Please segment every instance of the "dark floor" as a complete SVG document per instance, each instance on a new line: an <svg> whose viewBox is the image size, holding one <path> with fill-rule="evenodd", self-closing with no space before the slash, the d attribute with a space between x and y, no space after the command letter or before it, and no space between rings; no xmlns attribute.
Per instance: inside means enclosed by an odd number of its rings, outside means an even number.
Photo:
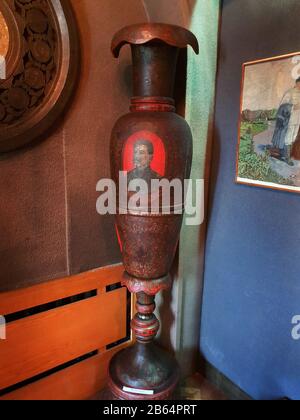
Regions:
<svg viewBox="0 0 300 420"><path fill-rule="evenodd" d="M227 400L224 394L217 389L213 386L204 378L199 374L195 374L185 380L183 380L177 391L176 400ZM107 389L105 389L94 396L91 400L112 400L111 395Z"/></svg>
<svg viewBox="0 0 300 420"><path fill-rule="evenodd" d="M195 374L184 381L183 382L179 389L179 399L186 400L228 400L223 393L217 389L207 381L204 377L199 374Z"/></svg>

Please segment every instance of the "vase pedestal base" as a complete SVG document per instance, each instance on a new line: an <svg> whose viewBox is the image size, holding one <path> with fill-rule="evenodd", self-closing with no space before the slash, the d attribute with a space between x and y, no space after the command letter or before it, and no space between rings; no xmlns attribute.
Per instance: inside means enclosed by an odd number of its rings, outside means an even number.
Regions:
<svg viewBox="0 0 300 420"><path fill-rule="evenodd" d="M123 400L171 400L179 380L179 368L174 358L153 343L146 344L137 342L133 346L121 351L114 356L110 362L108 384L110 391L116 399Z"/></svg>
<svg viewBox="0 0 300 420"><path fill-rule="evenodd" d="M167 400L172 399L173 394L179 381L179 369L176 361L171 355L156 345L154 339L159 329L159 322L155 314L155 296L159 291L169 289L172 283L170 275L164 276L158 279L152 280L139 279L131 276L125 272L123 276L122 285L126 286L131 293L136 293L137 300L136 305L137 311L131 322L131 327L136 340L135 344L117 353L112 359L110 363L108 375L108 387L115 399L126 400Z"/></svg>

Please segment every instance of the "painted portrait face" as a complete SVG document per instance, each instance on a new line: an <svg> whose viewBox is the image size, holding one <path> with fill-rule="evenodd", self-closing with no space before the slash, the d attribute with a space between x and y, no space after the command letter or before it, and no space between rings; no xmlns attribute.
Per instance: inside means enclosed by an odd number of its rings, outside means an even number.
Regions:
<svg viewBox="0 0 300 420"><path fill-rule="evenodd" d="M122 170L128 172L135 170L142 171L147 169L147 168L157 173L160 177L164 177L166 165L166 154L163 140L155 134L146 130L142 130L134 133L125 141L122 153Z"/></svg>
<svg viewBox="0 0 300 420"><path fill-rule="evenodd" d="M134 163L136 168L140 169L144 169L148 167L149 167L153 157L153 154L151 154L149 148L147 144L136 144L134 148Z"/></svg>

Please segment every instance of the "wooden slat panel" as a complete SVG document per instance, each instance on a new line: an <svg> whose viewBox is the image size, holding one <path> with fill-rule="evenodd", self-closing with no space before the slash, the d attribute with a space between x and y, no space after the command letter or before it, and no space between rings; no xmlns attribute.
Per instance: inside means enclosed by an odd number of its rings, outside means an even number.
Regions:
<svg viewBox="0 0 300 420"><path fill-rule="evenodd" d="M126 289L123 288L59 308L10 323L7 327L7 339L0 341L0 390L55 367L119 339L126 335Z"/></svg>
<svg viewBox="0 0 300 420"><path fill-rule="evenodd" d="M121 348L129 345L127 344L105 353L97 355L87 360L58 372L27 386L3 396L0 400L81 400L88 399L99 392L105 385L107 378L107 372L108 364L112 356Z"/></svg>
<svg viewBox="0 0 300 420"><path fill-rule="evenodd" d="M3 293L0 296L0 314L5 315L9 314L67 297L85 292L91 290L105 288L106 285L112 284L120 281L124 269L122 265L116 265L102 268L74 276L52 281L31 287L9 292Z"/></svg>

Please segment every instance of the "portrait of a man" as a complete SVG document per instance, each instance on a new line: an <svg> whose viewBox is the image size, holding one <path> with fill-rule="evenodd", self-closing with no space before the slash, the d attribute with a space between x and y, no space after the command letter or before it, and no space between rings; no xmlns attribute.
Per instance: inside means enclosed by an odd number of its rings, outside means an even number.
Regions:
<svg viewBox="0 0 300 420"><path fill-rule="evenodd" d="M135 168L128 172L128 183L134 179L142 179L146 181L149 188L151 185L151 179L159 179L161 178L158 173L151 169L151 163L153 159L154 150L153 145L150 141L143 139L139 139L134 145L134 158L133 156L134 164Z"/></svg>

